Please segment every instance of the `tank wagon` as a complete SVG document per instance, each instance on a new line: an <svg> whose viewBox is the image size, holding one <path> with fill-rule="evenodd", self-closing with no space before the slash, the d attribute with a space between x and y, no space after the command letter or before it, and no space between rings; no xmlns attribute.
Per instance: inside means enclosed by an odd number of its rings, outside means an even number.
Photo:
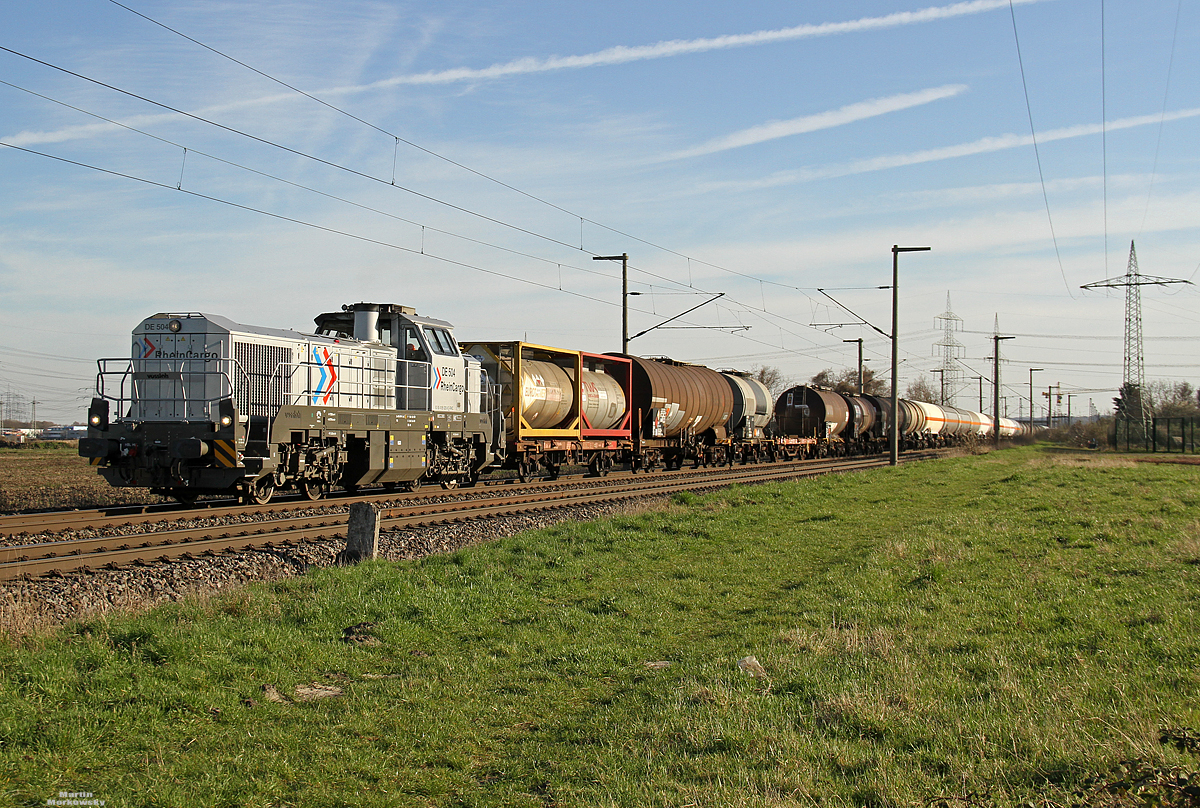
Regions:
<svg viewBox="0 0 1200 808"><path fill-rule="evenodd" d="M297 490L315 501L336 485L351 491L367 485L413 489L428 481L448 488L475 483L481 475L510 468L524 480L543 472L555 477L563 465L585 465L597 476L622 463L634 471L872 452L884 450L893 414L888 399L802 386L785 391L777 400L751 375L658 358L568 350L519 341L457 342L451 322L420 316L412 307L364 302L317 315L313 333L250 326L216 315L191 312L154 314L133 329L131 357L99 360L96 394L89 409L87 434L78 450L114 486L144 488L188 503L203 493L235 494L245 502L267 503L277 490ZM991 420L979 413L901 399L898 416L903 448L942 446L990 434ZM1017 435L1022 425L1002 418L1001 436Z"/></svg>
<svg viewBox="0 0 1200 808"><path fill-rule="evenodd" d="M796 386L782 393L776 404L776 429L779 441L794 438L810 441L811 450L820 456L876 453L886 449L892 418L890 399L871 395L845 394L832 390L809 386ZM992 434L994 420L986 414L924 402L898 399L900 449L921 449L969 443ZM1023 431L1022 425L1010 419L1000 418L1000 437L1011 437Z"/></svg>

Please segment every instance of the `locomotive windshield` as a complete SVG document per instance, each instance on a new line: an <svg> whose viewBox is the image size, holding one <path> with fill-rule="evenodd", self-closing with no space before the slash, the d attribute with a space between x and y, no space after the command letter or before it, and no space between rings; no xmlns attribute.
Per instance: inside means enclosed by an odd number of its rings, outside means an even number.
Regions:
<svg viewBox="0 0 1200 808"><path fill-rule="evenodd" d="M443 329L428 326L424 326L423 329L432 350L436 353L451 356L458 356L459 352L458 348L449 332Z"/></svg>

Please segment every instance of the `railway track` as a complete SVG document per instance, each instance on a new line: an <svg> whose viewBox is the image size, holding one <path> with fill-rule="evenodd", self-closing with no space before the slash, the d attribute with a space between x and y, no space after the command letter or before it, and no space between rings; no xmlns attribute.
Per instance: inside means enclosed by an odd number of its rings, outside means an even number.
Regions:
<svg viewBox="0 0 1200 808"><path fill-rule="evenodd" d="M249 550L293 546L306 541L344 537L349 503L398 499L395 495L380 494L373 496L348 496L321 503L307 501L283 502L271 506L249 507L218 506L196 510L138 508L113 514L113 509L0 517L0 534L12 537L17 534L137 525L145 532L48 541L0 547L0 581L28 577ZM589 478L584 486L578 478L544 481L503 490L470 489L449 502L441 489L425 495L404 495L402 504L382 504L381 531L468 521L672 493L683 490L702 491L740 483L753 483L859 470L888 464L885 457L809 460L798 463L753 465L713 470ZM248 514L253 521L184 527L181 520ZM939 456L936 452L914 452L901 457L906 462Z"/></svg>

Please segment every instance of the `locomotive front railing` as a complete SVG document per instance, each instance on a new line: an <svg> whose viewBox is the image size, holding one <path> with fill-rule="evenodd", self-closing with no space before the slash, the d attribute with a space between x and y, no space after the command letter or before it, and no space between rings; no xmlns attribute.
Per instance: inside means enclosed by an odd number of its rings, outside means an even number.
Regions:
<svg viewBox="0 0 1200 808"><path fill-rule="evenodd" d="M205 360L205 365L216 363L226 367L197 369L187 366L193 360L153 360L160 366L154 369L135 369L136 361L124 358L102 358L97 361L96 397L114 402L118 421L175 420L214 420L212 416L215 404L230 397L234 388L233 375L246 376L245 371L233 359ZM213 395L190 396L188 391L208 391L210 376L220 380ZM148 383L168 384L168 392L162 392L158 395L149 395L146 387ZM115 393L110 390L110 380L118 376Z"/></svg>

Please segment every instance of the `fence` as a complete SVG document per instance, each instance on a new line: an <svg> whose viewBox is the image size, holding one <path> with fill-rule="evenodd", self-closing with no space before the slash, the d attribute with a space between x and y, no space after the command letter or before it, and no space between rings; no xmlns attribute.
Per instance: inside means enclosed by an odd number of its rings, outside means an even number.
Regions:
<svg viewBox="0 0 1200 808"><path fill-rule="evenodd" d="M1200 419L1192 417L1154 417L1147 423L1140 420L1117 417L1114 421L1114 429L1110 436L1110 446L1116 450L1174 453L1196 453L1196 428Z"/></svg>

